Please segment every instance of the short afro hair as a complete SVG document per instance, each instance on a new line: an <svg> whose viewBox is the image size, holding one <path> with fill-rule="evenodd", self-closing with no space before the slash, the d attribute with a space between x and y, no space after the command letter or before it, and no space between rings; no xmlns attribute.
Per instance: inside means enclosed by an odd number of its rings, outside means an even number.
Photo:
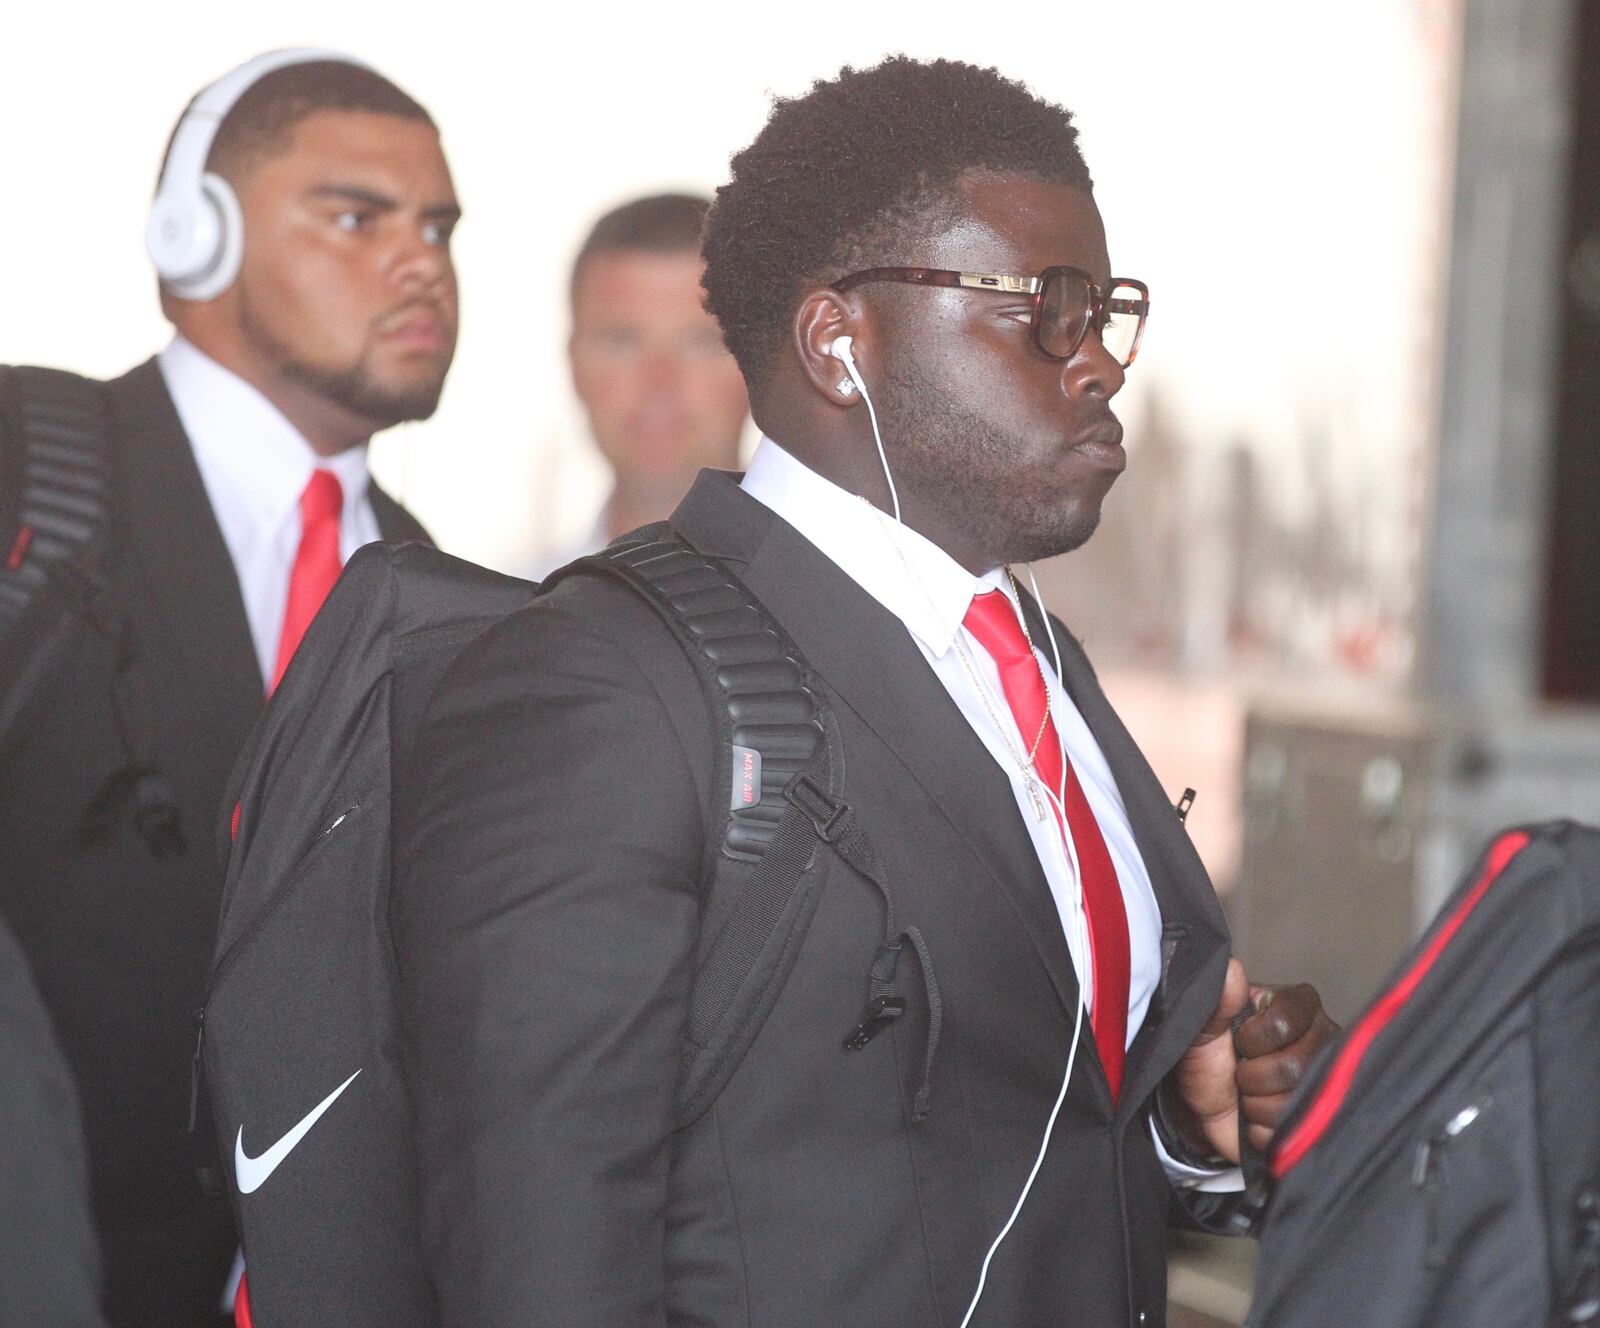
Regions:
<svg viewBox="0 0 1600 1328"><path fill-rule="evenodd" d="M312 115L327 111L376 113L436 125L424 106L382 75L365 67L338 60L316 60L281 67L262 76L243 93L224 117L208 153L206 168L236 185L257 165L289 148L295 127Z"/></svg>
<svg viewBox="0 0 1600 1328"><path fill-rule="evenodd" d="M591 258L604 254L641 252L657 254L699 253L703 226L711 202L706 196L682 193L667 193L637 198L606 213L594 224L575 258L571 272L571 288L575 296L579 276L584 266Z"/></svg>
<svg viewBox="0 0 1600 1328"><path fill-rule="evenodd" d="M958 218L958 179L972 171L1017 173L1056 183L1093 188L1070 113L991 69L949 60L922 62L898 54L864 71L845 67L832 81L818 81L803 96L776 100L768 122L750 145L731 159L731 181L717 191L703 240L706 302L748 382L761 384L784 341L797 299L808 284L833 281L862 267L917 262L906 239L931 234Z"/></svg>

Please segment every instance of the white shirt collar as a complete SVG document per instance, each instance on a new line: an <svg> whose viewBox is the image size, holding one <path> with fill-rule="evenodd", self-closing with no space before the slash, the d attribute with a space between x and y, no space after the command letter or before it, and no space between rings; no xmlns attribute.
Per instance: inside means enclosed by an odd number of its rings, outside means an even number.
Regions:
<svg viewBox="0 0 1600 1328"><path fill-rule="evenodd" d="M1003 568L995 568L978 578L934 544L907 526L899 525L860 496L854 495L807 467L768 437L761 438L740 487L785 520L906 626L932 656L939 659L951 649L974 595L998 588L1016 603Z"/></svg>
<svg viewBox="0 0 1600 1328"><path fill-rule="evenodd" d="M320 457L292 424L259 390L202 352L179 335L158 356L159 367L191 445L214 508L231 510L258 532L273 529L295 509L314 468L331 469L343 487L346 518L364 498L370 480L365 446L357 446L330 457Z"/></svg>

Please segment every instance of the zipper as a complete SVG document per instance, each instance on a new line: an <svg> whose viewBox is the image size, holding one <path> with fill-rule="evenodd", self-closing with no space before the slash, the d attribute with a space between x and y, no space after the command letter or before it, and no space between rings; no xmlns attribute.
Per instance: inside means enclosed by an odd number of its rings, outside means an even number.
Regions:
<svg viewBox="0 0 1600 1328"><path fill-rule="evenodd" d="M197 1130L199 1100L202 1071L205 1007L195 1010L193 1018L196 1034L195 1048L192 1058L188 1113L186 1132L192 1136Z"/></svg>
<svg viewBox="0 0 1600 1328"><path fill-rule="evenodd" d="M240 953L274 914L282 900L290 894L308 869L318 851L335 831L361 809L359 804L352 804L331 818L301 857L289 884L234 942L218 963L207 993L207 1004L196 1010L193 1019L195 1030L195 1045L192 1057L187 1132L192 1135L197 1129L200 1096L203 1077L203 1052L205 1036L205 1016L210 1000L220 988Z"/></svg>
<svg viewBox="0 0 1600 1328"><path fill-rule="evenodd" d="M352 804L330 818L302 855L296 866L289 883L237 938L218 962L208 989L207 1003L221 987L239 955L276 911L284 899L288 897L313 863L315 856L337 829L362 810L361 804Z"/></svg>

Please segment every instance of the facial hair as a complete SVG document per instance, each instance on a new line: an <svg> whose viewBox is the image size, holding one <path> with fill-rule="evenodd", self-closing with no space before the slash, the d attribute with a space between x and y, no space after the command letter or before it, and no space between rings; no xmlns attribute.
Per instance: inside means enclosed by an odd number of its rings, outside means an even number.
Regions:
<svg viewBox="0 0 1600 1328"><path fill-rule="evenodd" d="M448 364L442 367L436 380L403 390L390 389L374 380L366 351L351 366L341 369L313 364L297 357L296 351L254 320L248 300L241 300L240 317L243 330L285 377L383 429L404 422L428 419L436 412Z"/></svg>
<svg viewBox="0 0 1600 1328"><path fill-rule="evenodd" d="M974 548L990 551L993 565L1026 563L1074 550L1090 539L1100 519L1100 504L1064 502L1033 477L1018 470L1015 438L956 402L947 388L914 362L887 376L880 391L885 448L901 494L911 492L936 511L957 512Z"/></svg>
<svg viewBox="0 0 1600 1328"><path fill-rule="evenodd" d="M442 392L443 374L435 382L400 391L384 387L374 380L364 358L345 370L332 370L287 357L278 360L279 367L284 374L317 394L365 419L372 420L380 429L404 422L428 419L435 413Z"/></svg>

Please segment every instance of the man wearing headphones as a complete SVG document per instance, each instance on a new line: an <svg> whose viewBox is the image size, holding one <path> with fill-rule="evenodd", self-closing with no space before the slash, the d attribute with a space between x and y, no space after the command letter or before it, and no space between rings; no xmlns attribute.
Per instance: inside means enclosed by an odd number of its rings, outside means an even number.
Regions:
<svg viewBox="0 0 1600 1328"><path fill-rule="evenodd" d="M1112 403L1136 352L1150 300L1141 283L1116 277L1071 117L989 69L899 57L780 102L714 202L704 241L708 303L744 373L763 438L745 477L705 472L670 520L675 536L732 570L805 655L836 723L844 807L817 819L815 912L776 1000L711 1108L679 1129L674 1094L697 1045L685 1032L696 973L734 905L705 890L711 760L722 747L690 657L641 599L606 581L571 577L470 645L442 685L397 783L395 920L414 1071L426 1249L447 1325L760 1325L765 1328L1162 1324L1167 1222L1173 1212L1225 1227L1236 1209L1242 1116L1254 1145L1265 1143L1307 1061L1334 1031L1310 987L1250 988L1180 816L1106 701L1077 642L1032 603L1027 564L1084 542L1125 459ZM846 843L845 809L877 855Z"/></svg>
<svg viewBox="0 0 1600 1328"><path fill-rule="evenodd" d="M59 623L67 644L16 698L0 752L0 908L21 941L79 1084L111 1322L126 1328L195 1328L216 1323L236 1243L225 1199L198 1181L211 1129L192 1120L191 1070L222 885L217 818L225 778L246 735L345 558L370 539L425 539L421 526L370 482L364 448L375 431L433 413L456 345L457 297L449 240L460 213L437 131L425 108L382 76L344 57L302 50L266 55L225 76L191 103L171 142L148 232L165 311L177 334L165 351L99 391L106 438L106 542L99 587ZM22 577L52 546L23 512L6 569ZM49 445L0 421L0 454ZM0 420L28 419L26 401Z"/></svg>

